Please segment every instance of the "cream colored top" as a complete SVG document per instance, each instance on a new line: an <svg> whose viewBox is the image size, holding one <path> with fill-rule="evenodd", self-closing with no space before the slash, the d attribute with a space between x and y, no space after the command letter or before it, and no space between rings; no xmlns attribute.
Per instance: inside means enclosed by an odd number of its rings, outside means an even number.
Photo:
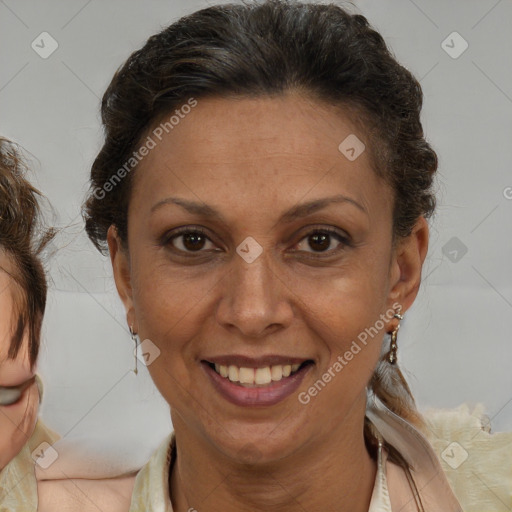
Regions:
<svg viewBox="0 0 512 512"><path fill-rule="evenodd" d="M171 503L168 484L169 478L169 470L172 458L175 454L175 440L174 433L171 433L161 444L149 461L138 474L136 479L131 503L130 512L173 512ZM378 464L375 482L369 510L368 512L392 512L386 477L386 470L387 450L379 443L378 456Z"/></svg>
<svg viewBox="0 0 512 512"><path fill-rule="evenodd" d="M390 411L375 397L367 410L367 415L376 428L380 438L379 443L376 478L368 512L412 512L422 509L417 506L412 485L404 470L388 460L388 453L382 441L390 439L412 468L412 475L422 501L425 512L463 512L451 489L438 460L432 448L424 436L411 425ZM161 444L145 466L141 469L136 478L129 512L173 512L169 491L169 469L175 453L175 433L171 433Z"/></svg>
<svg viewBox="0 0 512 512"><path fill-rule="evenodd" d="M0 512L33 512L37 510L38 503L37 490L37 484L35 474L35 462L31 454L44 442L53 445L60 437L59 435L44 424L40 418L36 423L34 431L31 437L23 447L16 457L5 466L0 473Z"/></svg>
<svg viewBox="0 0 512 512"><path fill-rule="evenodd" d="M471 412L465 403L457 409L426 411L422 413L429 425L428 440L410 424L390 411L378 400L369 401L367 416L386 444L378 451L378 466L370 508L370 512L419 512L412 488L416 485L425 512L499 512L512 509L512 432L491 434L488 422L483 415L483 405ZM39 512L77 511L134 512L172 512L168 487L169 469L175 453L174 436L170 433L136 476L131 477L131 471L141 466L129 454L135 452L122 443L112 447L112 442L87 444L78 450L66 445L65 438L55 442L54 447L59 453L58 459L45 470L35 464L35 472L39 479ZM34 512L36 500L32 476L34 467L30 455L41 439L38 435L42 428L40 421L34 435L23 453L8 465L9 469L0 473L0 487L6 500L0 503L0 512ZM409 464L412 484L405 471L391 461L386 448L388 444L394 447ZM52 445L52 436L45 438ZM28 478L26 482L19 478L24 475Z"/></svg>

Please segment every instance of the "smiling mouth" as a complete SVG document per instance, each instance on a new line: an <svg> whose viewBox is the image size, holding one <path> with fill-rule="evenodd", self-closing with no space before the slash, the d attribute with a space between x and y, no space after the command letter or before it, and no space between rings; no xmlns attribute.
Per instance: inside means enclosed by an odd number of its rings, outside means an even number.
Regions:
<svg viewBox="0 0 512 512"><path fill-rule="evenodd" d="M297 373L307 366L315 363L311 360L307 360L300 364L293 364L275 365L256 368L246 367L240 367L233 365L225 365L217 364L207 361L202 361L215 371L219 375L234 384L247 388L266 387L275 382L281 381Z"/></svg>

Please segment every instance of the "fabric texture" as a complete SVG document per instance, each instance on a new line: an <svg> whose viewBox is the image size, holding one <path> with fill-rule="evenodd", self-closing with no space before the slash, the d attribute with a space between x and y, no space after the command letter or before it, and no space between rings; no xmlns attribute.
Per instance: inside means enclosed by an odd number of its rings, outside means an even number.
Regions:
<svg viewBox="0 0 512 512"><path fill-rule="evenodd" d="M153 512L172 512L172 508L168 488L169 470L172 458L175 451L175 438L174 432L165 438L146 464L139 472L136 477L134 486L130 508L130 512L142 511Z"/></svg>
<svg viewBox="0 0 512 512"><path fill-rule="evenodd" d="M465 403L454 409L428 409L423 413L429 427L428 437L440 459L444 472L465 512L499 512L512 510L512 432L491 433L490 420L484 413L484 404L477 404L472 409Z"/></svg>
<svg viewBox="0 0 512 512"><path fill-rule="evenodd" d="M37 485L35 473L35 461L31 454L36 450L40 448L42 443L47 443L43 447L54 444L60 437L58 434L44 424L42 420L38 418L33 434L16 457L9 462L0 473L0 512L32 512L37 510L38 501L37 492Z"/></svg>
<svg viewBox="0 0 512 512"><path fill-rule="evenodd" d="M137 472L148 460L154 451L145 446L141 448L136 438L130 439L125 438L117 439L96 436L61 438L52 446L58 453L58 457L49 467L36 466L36 475L38 480L55 480L67 478L75 478L96 480L122 477Z"/></svg>
<svg viewBox="0 0 512 512"><path fill-rule="evenodd" d="M375 397L368 404L367 414L382 438L395 446L409 463L423 502L425 512L463 512L444 474L436 455L426 438L407 422L393 413ZM170 465L175 452L175 433L171 433L161 444L148 462L137 475L131 502L130 512L173 512L168 487ZM387 451L379 441L377 472L370 505L369 512L391 512L395 510L405 512L418 510L413 490L404 470L387 461ZM394 491L394 509L392 503L388 474L392 475L392 487Z"/></svg>
<svg viewBox="0 0 512 512"><path fill-rule="evenodd" d="M164 439L149 461L138 474L135 482L131 504L130 512L138 512L142 511L153 512L173 512L168 487L170 465L175 453L175 437L173 432L168 437ZM392 512L387 484L386 473L387 450L379 443L378 458L378 466L369 512Z"/></svg>
<svg viewBox="0 0 512 512"><path fill-rule="evenodd" d="M455 409L430 409L423 412L428 428L425 436L407 422L393 413L377 399L368 402L367 415L384 440L395 447L409 463L426 512L499 512L512 509L512 432L492 434L481 404L472 410L465 404ZM139 456L135 456L125 443L95 443L91 452L91 443L87 443L88 449L75 441L67 443L38 420L33 436L17 457L0 474L0 489L4 497L0 501L0 512L36 511L37 501L32 453L43 440L47 442L59 451L59 457L47 470L35 465L40 480L55 481L64 477L82 479L79 486L94 484L94 491L85 491L99 507L108 502L104 497L110 479L140 469ZM168 486L169 468L175 448L175 438L172 432L159 445L136 476L129 506L130 512L172 512ZM413 492L403 469L388 460L388 453L384 445L378 455L378 468L369 512L418 512ZM77 502L77 506L65 510L84 510L84 505Z"/></svg>

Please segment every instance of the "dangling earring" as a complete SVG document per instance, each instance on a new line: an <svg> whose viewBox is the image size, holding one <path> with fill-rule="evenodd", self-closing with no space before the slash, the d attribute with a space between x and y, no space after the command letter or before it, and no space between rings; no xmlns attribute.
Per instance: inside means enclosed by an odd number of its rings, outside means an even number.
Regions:
<svg viewBox="0 0 512 512"><path fill-rule="evenodd" d="M135 344L135 349L134 353L135 357L135 367L134 372L137 376L138 372L137 365L137 334L133 332L133 327L131 324L129 327L131 337Z"/></svg>
<svg viewBox="0 0 512 512"><path fill-rule="evenodd" d="M399 321L395 329L391 333L391 337L390 350L388 354L388 362L393 365L395 365L397 360L397 334L400 327L400 322L403 318L403 315L401 315L401 311L402 307L399 305L398 310L394 315L393 318L397 318Z"/></svg>

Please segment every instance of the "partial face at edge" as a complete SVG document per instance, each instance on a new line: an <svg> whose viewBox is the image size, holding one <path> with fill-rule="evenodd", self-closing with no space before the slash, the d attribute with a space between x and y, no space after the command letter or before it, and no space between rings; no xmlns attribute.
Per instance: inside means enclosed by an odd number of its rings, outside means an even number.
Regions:
<svg viewBox="0 0 512 512"><path fill-rule="evenodd" d="M14 298L17 285L9 274L15 271L12 259L0 248L0 386L7 387L20 385L32 377L35 373L35 369L31 370L28 349L28 340L26 336L16 359L7 359L13 333L15 316L15 307ZM8 406L0 406L0 455L0 470L4 468L20 451L32 434L37 420L39 401L39 395L36 383L26 389L18 402Z"/></svg>
<svg viewBox="0 0 512 512"><path fill-rule="evenodd" d="M406 310L415 297L425 249L415 242L393 251L392 245L393 192L371 169L368 151L351 162L337 148L351 133L365 139L345 115L295 94L282 97L238 100L216 99L198 100L197 106L156 144L139 165L135 175L128 221L129 257L119 249L119 242L112 229L108 235L117 286L129 319L143 340L149 339L161 353L148 367L154 382L172 409L174 425L180 422L227 456L235 457L248 442L258 446L265 460L280 459L316 439L331 435L353 414L363 414L365 387L374 370L394 303L400 302ZM312 361L297 390L276 403L264 406L241 406L228 401L214 386L204 362L237 354L252 358L273 355ZM377 325L381 327L327 385L306 404L299 400L353 345L363 331ZM301 204L337 197L322 209L302 209L300 216L284 215ZM248 236L262 252L251 262L241 257ZM173 200L204 204L218 212L217 216L178 205ZM376 324L385 315L387 322Z"/></svg>

